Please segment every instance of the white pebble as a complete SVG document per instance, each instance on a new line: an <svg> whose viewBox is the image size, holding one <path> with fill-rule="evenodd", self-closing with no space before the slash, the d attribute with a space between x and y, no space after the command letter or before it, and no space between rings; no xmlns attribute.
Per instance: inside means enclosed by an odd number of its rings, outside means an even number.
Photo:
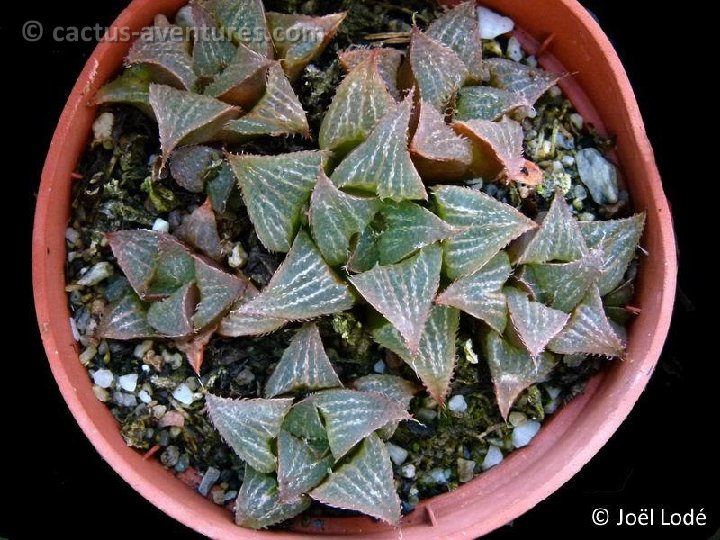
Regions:
<svg viewBox="0 0 720 540"><path fill-rule="evenodd" d="M451 411L456 412L462 413L466 411L468 407L463 395L458 394L452 397L448 402L448 407Z"/></svg>
<svg viewBox="0 0 720 540"><path fill-rule="evenodd" d="M87 366L97 353L97 346L91 345L83 351L79 356L80 361L83 365Z"/></svg>
<svg viewBox="0 0 720 540"><path fill-rule="evenodd" d="M78 285L85 286L94 286L113 274L113 266L109 263L104 261L96 264L89 269L77 282Z"/></svg>
<svg viewBox="0 0 720 540"><path fill-rule="evenodd" d="M429 472L429 476L434 482L439 484L443 484L447 482L447 475L443 469L436 468Z"/></svg>
<svg viewBox="0 0 720 540"><path fill-rule="evenodd" d="M414 478L416 474L416 468L414 464L407 464L403 465L400 471L401 476L405 478L410 479Z"/></svg>
<svg viewBox="0 0 720 540"><path fill-rule="evenodd" d="M390 456L391 461L396 465L400 465L407 459L408 455L408 451L401 447L395 445L391 443L386 443L386 447Z"/></svg>
<svg viewBox="0 0 720 540"><path fill-rule="evenodd" d="M504 458L501 450L497 446L491 445L488 449L488 451L483 461L481 466L484 471L490 469L490 468L499 464L502 462Z"/></svg>
<svg viewBox="0 0 720 540"><path fill-rule="evenodd" d="M113 400L119 405L123 407L136 407L137 403L136 395L123 392L115 392L113 395Z"/></svg>
<svg viewBox="0 0 720 540"><path fill-rule="evenodd" d="M538 421L530 420L513 429L512 436L512 443L515 448L520 448L528 445L541 428L541 425Z"/></svg>
<svg viewBox="0 0 720 540"><path fill-rule="evenodd" d="M194 394L187 385L183 383L178 386L173 393L173 397L178 401L186 405L190 405L194 402L195 398Z"/></svg>
<svg viewBox="0 0 720 540"><path fill-rule="evenodd" d="M138 398L144 403L149 403L153 400L152 399L151 395L145 390L141 390L138 394Z"/></svg>
<svg viewBox="0 0 720 540"><path fill-rule="evenodd" d="M386 366L385 365L383 361L381 360L376 363L373 368L375 373L381 374L385 373Z"/></svg>
<svg viewBox="0 0 720 540"><path fill-rule="evenodd" d="M562 95L562 90L556 85L551 87L548 91L549 96L554 97L558 97Z"/></svg>
<svg viewBox="0 0 720 540"><path fill-rule="evenodd" d="M247 261L247 253L240 243L234 244L234 246L228 259L228 265L233 268L239 268L245 265Z"/></svg>
<svg viewBox="0 0 720 540"><path fill-rule="evenodd" d="M152 340L146 340L136 345L133 351L133 356L136 358L142 359L145 355L152 347L153 344Z"/></svg>
<svg viewBox="0 0 720 540"><path fill-rule="evenodd" d="M507 56L511 59L517 62L521 61L523 57L523 51L521 46L519 42L515 36L513 36L508 40L507 52Z"/></svg>
<svg viewBox="0 0 720 540"><path fill-rule="evenodd" d="M68 319L70 324L72 334L75 341L79 341L81 336L78 330L76 321L72 317Z"/></svg>
<svg viewBox="0 0 720 540"><path fill-rule="evenodd" d="M573 156L569 155L565 155L562 159L562 164L566 167L572 167L575 163L575 159Z"/></svg>
<svg viewBox="0 0 720 540"><path fill-rule="evenodd" d="M582 129L584 124L584 120L582 116L580 114L576 113L572 113L569 118L574 127L578 130L578 131Z"/></svg>
<svg viewBox="0 0 720 540"><path fill-rule="evenodd" d="M528 66L535 68L538 65L537 58L533 55L530 56L529 55L526 61Z"/></svg>
<svg viewBox="0 0 720 540"><path fill-rule="evenodd" d="M79 234L76 230L72 228L67 228L69 229L66 229L65 237L66 239L70 244L75 245L79 239Z"/></svg>
<svg viewBox="0 0 720 540"><path fill-rule="evenodd" d="M169 222L160 218L157 218L154 223L152 229L153 231L162 232L169 232L170 227Z"/></svg>
<svg viewBox="0 0 720 540"><path fill-rule="evenodd" d="M107 112L100 114L94 122L92 126L94 137L94 143L102 143L112 140L112 132L114 120L114 114Z"/></svg>
<svg viewBox="0 0 720 540"><path fill-rule="evenodd" d="M100 369L94 373L93 378L94 383L98 386L102 388L108 388L113 385L114 379L114 375L110 370L106 369Z"/></svg>
<svg viewBox="0 0 720 540"><path fill-rule="evenodd" d="M120 386L124 391L129 392L134 392L137 386L138 375L133 373L134 374L127 374L119 377L118 381Z"/></svg>
<svg viewBox="0 0 720 540"><path fill-rule="evenodd" d="M511 32L514 28L514 23L512 19L501 15L485 7L479 6L477 10L478 23L480 32L481 39L494 39L500 35Z"/></svg>

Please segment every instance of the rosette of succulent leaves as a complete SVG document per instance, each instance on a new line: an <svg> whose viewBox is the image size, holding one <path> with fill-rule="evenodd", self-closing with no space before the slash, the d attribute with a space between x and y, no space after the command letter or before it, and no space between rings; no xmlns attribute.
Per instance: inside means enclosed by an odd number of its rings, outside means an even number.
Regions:
<svg viewBox="0 0 720 540"><path fill-rule="evenodd" d="M501 413L506 417L513 402L525 388L546 378L561 355L586 354L615 357L624 355L623 331L605 313L629 300L624 277L642 233L645 215L607 222L578 222L559 191L539 224L513 207L463 185L469 179L535 185L543 182L543 171L523 157L523 130L518 121L559 76L502 58L483 60L474 1L446 12L425 30L413 28L408 48L353 49L339 53L347 74L338 87L319 130L317 150L273 155L233 154L232 145L260 137L310 136L310 127L291 81L329 44L344 19L344 13L316 17L267 13L259 0L206 0L181 9L174 25L161 16L129 50L125 72L98 92L95 103L132 103L157 119L161 148L158 169L168 168L173 180L192 193L207 193L207 200L172 233L128 229L108 234L108 242L133 291L106 310L99 332L101 337L121 340L148 338L174 340L199 373L204 347L214 333L229 337L265 335L295 321L304 321L268 382L263 399L235 400L206 395L210 419L247 466L235 513L239 525L263 528L299 514L315 500L398 524L401 504L394 488L391 463L383 442L406 413L417 386L394 376L370 375L345 388L331 365L313 320L347 310L382 315L373 338L412 367L428 394L443 405L456 362L456 336L461 316L471 318L483 343ZM269 251L288 254L262 291L245 276L226 267L215 221L236 181L258 238ZM302 39L272 41L295 28ZM177 25L184 27L189 40L178 40Z"/></svg>

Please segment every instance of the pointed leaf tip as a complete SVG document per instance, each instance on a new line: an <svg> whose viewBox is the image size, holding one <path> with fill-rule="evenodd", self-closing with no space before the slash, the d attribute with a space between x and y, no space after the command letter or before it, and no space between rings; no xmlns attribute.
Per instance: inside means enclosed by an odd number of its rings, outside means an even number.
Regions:
<svg viewBox="0 0 720 540"><path fill-rule="evenodd" d="M184 38L186 34L183 28L173 25L147 27L141 32L139 37L132 45L125 60L126 64L131 65L141 64L145 66L151 71L153 80L181 89L192 90L196 82L196 78L193 68L193 60L189 52L190 44Z"/></svg>
<svg viewBox="0 0 720 540"><path fill-rule="evenodd" d="M376 49L357 49L341 51L338 55L341 64L347 72L354 70L359 64L367 60L370 55L375 54L378 56L378 68L379 74L386 85L387 89L394 99L399 101L401 96L397 86L398 71L402 61L403 55L398 49L381 47Z"/></svg>
<svg viewBox="0 0 720 540"><path fill-rule="evenodd" d="M522 126L516 122L505 118L500 122L495 122L483 120L470 120L466 122L456 122L452 125L456 131L474 142L476 153L473 164L473 172L477 175L490 180L501 179L509 181L514 181L524 177L523 170L526 164L523 154L523 145L524 137Z"/></svg>
<svg viewBox="0 0 720 540"><path fill-rule="evenodd" d="M229 33L234 40L246 46L259 54L268 58L273 58L274 50L267 24L265 11L262 0L207 0L203 5L214 17L225 31Z"/></svg>
<svg viewBox="0 0 720 540"><path fill-rule="evenodd" d="M496 121L507 115L512 113L523 107L530 109L532 106L522 94L487 86L471 86L462 88L459 93L456 112L454 117L455 121L466 122L472 120Z"/></svg>
<svg viewBox="0 0 720 540"><path fill-rule="evenodd" d="M530 105L534 105L541 96L557 83L560 77L539 68L528 66L512 60L502 59L488 59L483 63L490 74L490 86L516 93L522 95Z"/></svg>
<svg viewBox="0 0 720 540"><path fill-rule="evenodd" d="M470 0L461 3L446 12L430 24L427 31L428 36L442 43L455 52L465 65L469 73L469 78L478 83L482 80L482 44L476 10L478 3L474 0Z"/></svg>
<svg viewBox="0 0 720 540"><path fill-rule="evenodd" d="M521 341L532 357L536 357L543 352L550 341L563 329L570 318L570 315L558 310L547 307L541 303L528 300L527 294L511 288L507 288L506 292L509 312L513 327Z"/></svg>
<svg viewBox="0 0 720 540"><path fill-rule="evenodd" d="M308 497L301 497L294 501L284 502L280 501L278 485L275 475L261 473L246 465L243 483L237 497L235 508L235 521L239 526L257 529L263 529L282 522L298 515L310 507L311 502Z"/></svg>
<svg viewBox="0 0 720 540"><path fill-rule="evenodd" d="M288 503L295 501L315 487L326 477L334 462L333 456L328 454L324 457L317 455L307 443L282 430L278 439L278 471L277 475L279 488L279 497L281 502Z"/></svg>
<svg viewBox="0 0 720 540"><path fill-rule="evenodd" d="M205 202L184 219L181 225L174 233L181 240L218 262L223 258L223 251L220 237L218 232L215 214L212 208L211 200L208 198Z"/></svg>

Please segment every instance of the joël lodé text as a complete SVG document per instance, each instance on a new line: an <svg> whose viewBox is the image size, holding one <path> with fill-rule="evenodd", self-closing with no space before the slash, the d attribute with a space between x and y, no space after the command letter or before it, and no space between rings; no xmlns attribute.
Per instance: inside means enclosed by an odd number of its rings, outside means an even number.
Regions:
<svg viewBox="0 0 720 540"><path fill-rule="evenodd" d="M652 526L656 525L663 526L705 526L707 523L707 516L704 512L704 508L696 509L691 509L684 511L674 511L663 508L643 508L638 511L630 511L619 508L615 526Z"/></svg>

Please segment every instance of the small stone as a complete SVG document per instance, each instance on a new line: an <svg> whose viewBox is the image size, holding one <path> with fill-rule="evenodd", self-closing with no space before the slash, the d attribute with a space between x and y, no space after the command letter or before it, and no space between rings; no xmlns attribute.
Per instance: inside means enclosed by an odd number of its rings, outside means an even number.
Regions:
<svg viewBox="0 0 720 540"><path fill-rule="evenodd" d="M181 454L175 467L175 471L181 473L188 469L190 463L190 459L188 454L185 453Z"/></svg>
<svg viewBox="0 0 720 540"><path fill-rule="evenodd" d="M614 204L618 202L618 176L616 167L605 158L597 149L592 148L588 148L579 151L576 155L576 160L579 174L582 182L588 189L593 200L598 204Z"/></svg>
<svg viewBox="0 0 720 540"><path fill-rule="evenodd" d="M436 468L431 470L428 474L429 478L436 484L445 484L447 481L447 475L443 469Z"/></svg>
<svg viewBox="0 0 720 540"><path fill-rule="evenodd" d="M174 390L173 394L173 398L181 403L185 405L190 405L195 401L195 397L192 391L186 384L182 383Z"/></svg>
<svg viewBox="0 0 720 540"><path fill-rule="evenodd" d="M94 138L93 144L100 144L105 145L105 143L112 142L112 133L114 121L114 115L109 112L105 112L98 115L92 126Z"/></svg>
<svg viewBox="0 0 720 540"><path fill-rule="evenodd" d="M548 95L551 97L558 97L562 95L562 91L557 85L553 85L548 91Z"/></svg>
<svg viewBox="0 0 720 540"><path fill-rule="evenodd" d="M232 490L230 491L225 492L225 502L230 502L236 499L238 495L238 491Z"/></svg>
<svg viewBox="0 0 720 540"><path fill-rule="evenodd" d="M542 426L538 421L530 420L513 429L512 436L512 443L515 448L520 448L528 445L537 434Z"/></svg>
<svg viewBox="0 0 720 540"><path fill-rule="evenodd" d="M247 253L243 247L240 243L236 243L233 247L230 255L228 259L228 265L233 268L239 268L243 267L247 263L248 257Z"/></svg>
<svg viewBox="0 0 720 540"><path fill-rule="evenodd" d="M386 368L385 363L381 360L380 359L373 367L374 372L378 374L382 374L385 373Z"/></svg>
<svg viewBox="0 0 720 540"><path fill-rule="evenodd" d="M170 225L169 222L163 219L159 218L157 218L153 224L152 230L154 231L167 233L170 229Z"/></svg>
<svg viewBox="0 0 720 540"><path fill-rule="evenodd" d="M80 237L79 232L72 228L67 228L65 233L65 237L67 241L70 245L76 245Z"/></svg>
<svg viewBox="0 0 720 540"><path fill-rule="evenodd" d="M451 398L448 402L448 409L454 412L462 413L466 412L468 407L466 402L464 396L459 393Z"/></svg>
<svg viewBox="0 0 720 540"><path fill-rule="evenodd" d="M473 479L474 475L474 470L476 463L475 461L458 458L457 461L457 469L459 482L464 483L468 482Z"/></svg>
<svg viewBox="0 0 720 540"><path fill-rule="evenodd" d="M179 9L175 15L175 23L180 26L188 28L193 28L195 24L191 5L185 5Z"/></svg>
<svg viewBox="0 0 720 540"><path fill-rule="evenodd" d="M160 459L161 463L167 467L175 467L178 462L180 456L180 452L178 446L168 446L162 454L161 453Z"/></svg>
<svg viewBox="0 0 720 540"><path fill-rule="evenodd" d="M537 59L534 55L530 55L526 60L527 65L534 68L537 67L538 64Z"/></svg>
<svg viewBox="0 0 720 540"><path fill-rule="evenodd" d="M575 158L571 155L567 155L563 156L561 161L564 167L568 168L573 166L574 164L575 166Z"/></svg>
<svg viewBox="0 0 720 540"><path fill-rule="evenodd" d="M133 351L133 355L135 358L142 359L148 351L152 348L153 344L153 340L145 340L140 343L136 345Z"/></svg>
<svg viewBox="0 0 720 540"><path fill-rule="evenodd" d="M138 398L139 398L141 402L148 404L152 401L152 398L150 394L145 390L141 390L138 394Z"/></svg>
<svg viewBox="0 0 720 540"><path fill-rule="evenodd" d="M496 465L500 464L504 460L503 454L499 447L492 445L489 447L481 466L483 471L487 470Z"/></svg>
<svg viewBox="0 0 720 540"><path fill-rule="evenodd" d="M110 370L106 369L100 369L94 373L93 378L94 383L98 386L102 388L107 388L111 387L114 381L114 375Z"/></svg>
<svg viewBox="0 0 720 540"><path fill-rule="evenodd" d="M221 488L219 486L215 486L210 492L211 498L214 503L218 505L223 505L225 502L225 491Z"/></svg>
<svg viewBox="0 0 720 540"><path fill-rule="evenodd" d="M479 6L477 9L477 13L480 35L481 39L494 39L499 36L511 32L514 28L514 23L512 19L501 15L485 7Z"/></svg>
<svg viewBox="0 0 720 540"><path fill-rule="evenodd" d="M411 464L406 464L402 466L400 472L401 476L408 479L412 479L415 478L416 473L416 469L415 465L410 463Z"/></svg>
<svg viewBox="0 0 720 540"><path fill-rule="evenodd" d="M507 56L511 59L517 62L521 61L523 57L523 51L520 43L515 36L511 36L508 41L507 52Z"/></svg>
<svg viewBox="0 0 720 540"><path fill-rule="evenodd" d="M589 212L584 212L578 215L578 220L581 221L595 221L596 218L595 215Z"/></svg>
<svg viewBox="0 0 720 540"><path fill-rule="evenodd" d="M102 402L106 402L110 400L110 394L103 388L97 385L93 385L93 392L98 400Z"/></svg>
<svg viewBox="0 0 720 540"><path fill-rule="evenodd" d="M572 191L573 193L573 197L576 199L584 200L588 197L588 193L586 188L583 186L578 184L574 186L573 187Z"/></svg>
<svg viewBox="0 0 720 540"><path fill-rule="evenodd" d="M386 447L390 456L391 461L396 465L401 465L407 459L408 455L408 451L405 449L391 443L386 443Z"/></svg>
<svg viewBox="0 0 720 540"><path fill-rule="evenodd" d="M252 384L255 380L255 376L249 368L245 367L235 378L235 382L240 385L248 385Z"/></svg>
<svg viewBox="0 0 720 540"><path fill-rule="evenodd" d="M477 355L474 350L472 339L468 339L464 342L463 347L465 357L468 363L474 365L478 364L479 360Z"/></svg>
<svg viewBox="0 0 720 540"><path fill-rule="evenodd" d="M519 426L523 424L527 421L527 417L524 413L516 411L512 411L509 415L508 419L510 424L514 427Z"/></svg>
<svg viewBox="0 0 720 540"><path fill-rule="evenodd" d="M437 411L423 408L417 412L417 418L422 422L433 422L437 417Z"/></svg>
<svg viewBox="0 0 720 540"><path fill-rule="evenodd" d="M213 485L217 482L220 477L220 471L219 471L213 467L208 467L208 468L204 475L198 488L198 492L204 496L207 496L209 492Z"/></svg>
<svg viewBox="0 0 720 540"><path fill-rule="evenodd" d="M545 413L545 414L549 415L555 413L559 406L559 404L557 400L553 400L544 405L543 409Z"/></svg>
<svg viewBox="0 0 720 540"><path fill-rule="evenodd" d="M118 382L120 386L124 391L129 392L135 392L137 385L138 375L133 373L131 374L127 374L119 377Z"/></svg>
<svg viewBox="0 0 720 540"><path fill-rule="evenodd" d="M113 392L113 401L117 404L122 407L128 408L132 408L137 406L137 397L133 394L122 392Z"/></svg>
<svg viewBox="0 0 720 540"><path fill-rule="evenodd" d="M99 262L90 268L77 282L78 285L85 286L94 286L113 274L113 268L111 264L107 262Z"/></svg>
<svg viewBox="0 0 720 540"><path fill-rule="evenodd" d="M560 388L552 386L545 386L544 388L546 392L547 392L551 399L557 399L560 395L562 390Z"/></svg>
<svg viewBox="0 0 720 540"><path fill-rule="evenodd" d="M94 345L90 345L79 355L79 359L82 364L86 366L93 360L98 351L97 347Z"/></svg>
<svg viewBox="0 0 720 540"><path fill-rule="evenodd" d="M584 120L582 116L580 114L576 113L572 113L569 118L571 123L575 129L579 131L582 130L584 124Z"/></svg>
<svg viewBox="0 0 720 540"><path fill-rule="evenodd" d="M183 427L185 422L185 417L178 411L168 411L163 417L159 419L158 423L158 427L162 429L170 427Z"/></svg>

